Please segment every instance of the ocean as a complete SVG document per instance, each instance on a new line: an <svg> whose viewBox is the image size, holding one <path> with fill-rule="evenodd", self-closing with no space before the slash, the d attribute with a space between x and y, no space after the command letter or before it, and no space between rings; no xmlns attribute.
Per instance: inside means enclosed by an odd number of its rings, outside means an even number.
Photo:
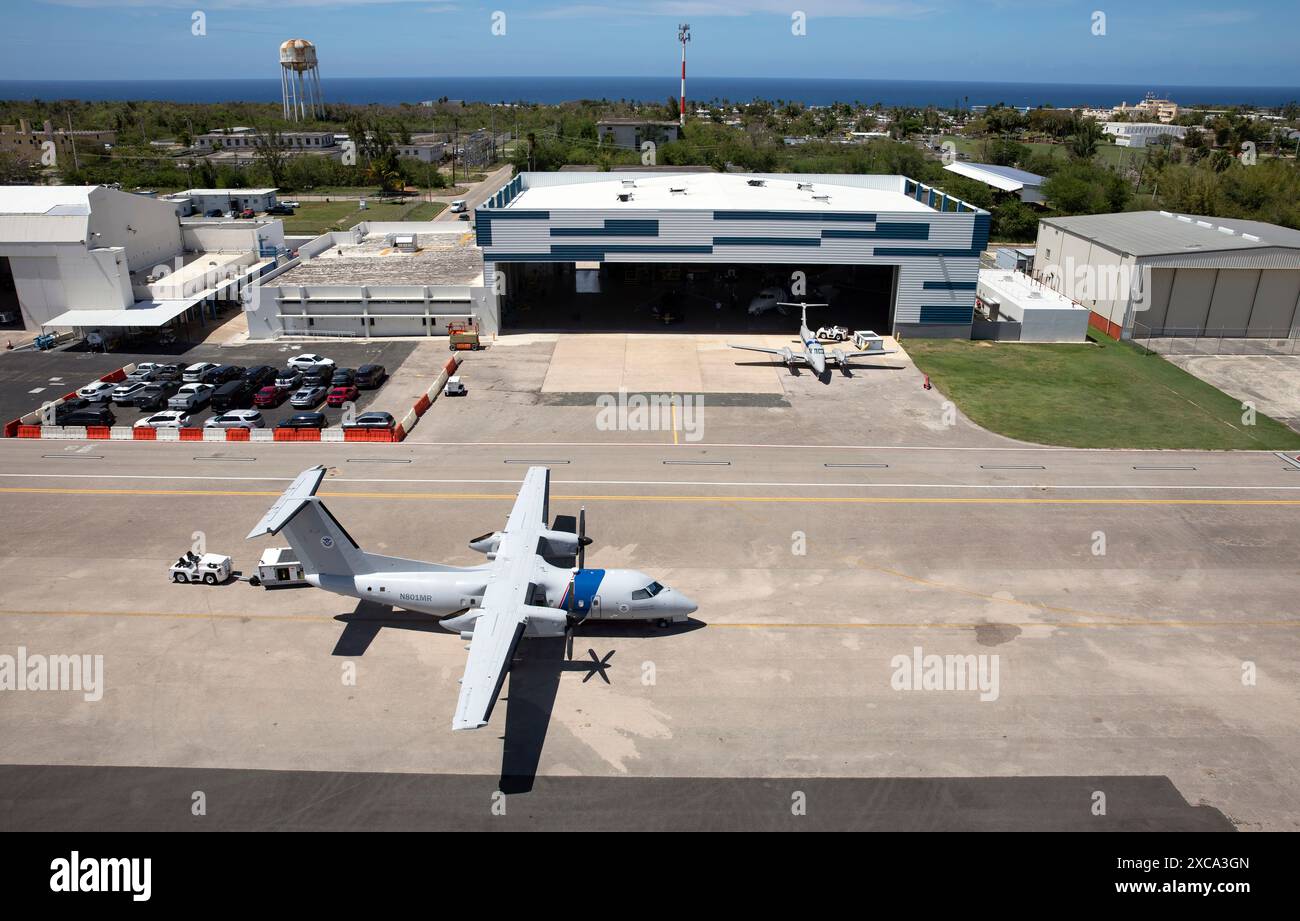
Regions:
<svg viewBox="0 0 1300 921"><path fill-rule="evenodd" d="M877 80L692 76L686 91L691 101L722 99L743 103L756 99L796 101L815 106L838 102L921 107L931 105L945 107L1004 103L1017 106L1099 106L1138 102L1148 91L1183 104L1279 106L1300 98L1300 87L1176 86ZM327 101L362 105L415 103L443 97L474 102L505 103L515 102L556 103L581 99L660 101L679 94L676 77L456 77L322 78ZM105 81L0 80L0 100L163 100L186 103L279 102L280 82L274 79Z"/></svg>

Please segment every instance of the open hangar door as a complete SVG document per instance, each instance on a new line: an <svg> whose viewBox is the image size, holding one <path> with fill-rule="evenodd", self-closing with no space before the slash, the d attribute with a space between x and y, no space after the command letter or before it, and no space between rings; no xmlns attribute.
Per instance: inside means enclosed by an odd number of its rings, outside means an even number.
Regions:
<svg viewBox="0 0 1300 921"><path fill-rule="evenodd" d="M810 327L837 325L853 330L868 329L883 334L892 333L897 266L742 264L529 262L497 264L496 271L506 278L501 310L503 331L680 332L692 333L797 332L799 320L797 309L775 308L750 312L756 301L771 303L762 293L773 288L783 291L778 300L830 304L808 313ZM806 273L807 294L794 296L789 287L795 272Z"/></svg>

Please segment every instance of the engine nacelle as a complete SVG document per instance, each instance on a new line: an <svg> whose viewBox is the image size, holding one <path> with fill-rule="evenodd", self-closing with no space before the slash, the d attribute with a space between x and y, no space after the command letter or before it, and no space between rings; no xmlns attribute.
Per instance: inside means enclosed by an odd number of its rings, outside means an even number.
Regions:
<svg viewBox="0 0 1300 921"><path fill-rule="evenodd" d="M474 539L469 542L469 547L478 552L486 554L491 554L496 552L500 544L503 534L499 531L495 531L481 536Z"/></svg>
<svg viewBox="0 0 1300 921"><path fill-rule="evenodd" d="M540 533L539 552L544 556L562 557L576 555L579 544L579 537L576 533L546 529ZM586 539L585 544L591 544L590 539Z"/></svg>

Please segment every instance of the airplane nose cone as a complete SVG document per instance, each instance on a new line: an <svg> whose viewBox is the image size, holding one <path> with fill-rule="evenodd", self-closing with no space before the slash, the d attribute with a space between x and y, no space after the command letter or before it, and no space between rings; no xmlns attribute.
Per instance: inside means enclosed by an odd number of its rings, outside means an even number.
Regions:
<svg viewBox="0 0 1300 921"><path fill-rule="evenodd" d="M682 614L690 615L694 613L698 610L698 606L693 600L681 593L677 591L677 607Z"/></svg>

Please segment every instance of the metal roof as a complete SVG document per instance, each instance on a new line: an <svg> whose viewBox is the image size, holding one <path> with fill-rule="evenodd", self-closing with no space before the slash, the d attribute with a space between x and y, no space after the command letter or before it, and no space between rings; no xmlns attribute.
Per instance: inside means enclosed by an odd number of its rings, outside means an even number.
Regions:
<svg viewBox="0 0 1300 921"><path fill-rule="evenodd" d="M1045 177L1025 171L1006 166L956 161L945 166L946 170L984 183L1005 191L1020 191L1024 186L1036 187L1041 186Z"/></svg>
<svg viewBox="0 0 1300 921"><path fill-rule="evenodd" d="M1300 249L1300 231L1258 221L1191 215L1181 215L1160 211L1144 211L1043 218L1043 223L1127 255L1149 256L1277 248Z"/></svg>
<svg viewBox="0 0 1300 921"><path fill-rule="evenodd" d="M202 300L204 295L176 300L146 300L135 302L131 307L124 309L75 309L67 311L42 323L43 328L56 327L79 328L108 327L132 327L141 328L162 326Z"/></svg>
<svg viewBox="0 0 1300 921"><path fill-rule="evenodd" d="M710 210L751 209L778 212L900 212L934 213L934 209L902 193L902 178L894 190L866 187L851 183L855 177L845 176L842 185L832 177L807 177L796 174L778 177L755 174L730 174L702 171L698 172L635 176L601 173L591 178L596 181L583 181L561 182L539 186L524 185L523 189L506 207L513 210L612 209L635 211L646 209L683 210L695 209Z"/></svg>
<svg viewBox="0 0 1300 921"><path fill-rule="evenodd" d="M219 196L256 196L270 194L279 190L275 188L255 189L244 189L233 188L229 189L191 189L182 194L194 196L214 197Z"/></svg>
<svg viewBox="0 0 1300 921"><path fill-rule="evenodd" d="M0 187L0 214L13 215L50 215L55 216L90 215L90 195L98 186L29 186Z"/></svg>

